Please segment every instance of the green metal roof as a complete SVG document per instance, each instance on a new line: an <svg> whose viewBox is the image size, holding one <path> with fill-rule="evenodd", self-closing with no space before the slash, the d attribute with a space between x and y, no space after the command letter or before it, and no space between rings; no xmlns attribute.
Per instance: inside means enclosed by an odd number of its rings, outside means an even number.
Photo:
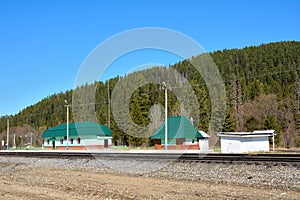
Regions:
<svg viewBox="0 0 300 200"><path fill-rule="evenodd" d="M87 121L85 122L80 122L70 123L69 126L69 137L80 137L88 135L97 135L106 136L110 137L112 134L110 129L106 126L96 123ZM61 124L59 125L51 128L45 131L44 132L42 136L44 138L62 137L66 136L66 131L67 125L65 124Z"/></svg>
<svg viewBox="0 0 300 200"><path fill-rule="evenodd" d="M168 126L168 137L169 139L180 138L192 138L190 139L199 138L204 138L185 116L171 116L167 118ZM152 139L164 139L165 137L165 121L151 138Z"/></svg>

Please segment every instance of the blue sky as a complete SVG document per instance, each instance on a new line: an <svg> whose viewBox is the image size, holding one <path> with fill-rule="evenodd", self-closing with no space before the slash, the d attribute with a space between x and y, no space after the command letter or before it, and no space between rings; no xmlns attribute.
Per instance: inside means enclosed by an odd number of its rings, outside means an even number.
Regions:
<svg viewBox="0 0 300 200"><path fill-rule="evenodd" d="M89 0L85 1L73 0L40 0L32 1L0 0L0 66L1 72L0 85L0 116L8 114L15 114L24 108L35 103L52 94L73 88L77 73L86 56L99 44L111 36L130 29L146 27L161 27L176 30L194 39L208 51L237 48L271 42L289 40L300 40L300 1L295 0L269 1L243 0L237 1L176 1L172 0L160 1L153 0L147 1L97 1ZM135 57L138 62L132 62L134 55L130 59L119 60L117 68L107 71L105 77L113 77L126 73L130 68L143 63L156 62L167 64L177 62L176 57L163 54L155 54L150 52L148 56L142 57L138 52Z"/></svg>

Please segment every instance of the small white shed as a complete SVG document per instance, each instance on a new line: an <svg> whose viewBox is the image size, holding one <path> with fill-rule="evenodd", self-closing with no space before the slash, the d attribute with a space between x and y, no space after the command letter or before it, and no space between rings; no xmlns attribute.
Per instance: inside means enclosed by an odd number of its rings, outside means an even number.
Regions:
<svg viewBox="0 0 300 200"><path fill-rule="evenodd" d="M238 153L257 152L266 152L270 150L269 145L269 137L273 136L273 142L274 140L275 131L273 130L260 130L262 131L244 132L224 132L218 133L218 135L221 139L221 152L224 153ZM273 144L273 149L274 147L274 142Z"/></svg>
<svg viewBox="0 0 300 200"><path fill-rule="evenodd" d="M199 138L199 146L200 150L205 151L209 150L209 142L208 138L211 137L206 133L204 131L200 130L201 131L197 131L203 136L203 138Z"/></svg>

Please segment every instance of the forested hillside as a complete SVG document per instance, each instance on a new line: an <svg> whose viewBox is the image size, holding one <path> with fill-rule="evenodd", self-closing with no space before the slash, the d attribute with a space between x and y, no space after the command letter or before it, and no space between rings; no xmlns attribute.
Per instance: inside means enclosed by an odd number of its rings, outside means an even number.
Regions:
<svg viewBox="0 0 300 200"><path fill-rule="evenodd" d="M226 116L223 131L251 131L259 129L275 129L277 133L276 144L286 148L300 146L300 113L299 109L300 99L300 42L290 41L272 43L240 49L233 49L213 52L209 54L219 69L226 88ZM44 130L55 125L66 122L66 115L65 98L71 105L73 90L62 93L54 94L41 100L36 104L26 108L19 113L10 117L11 133L16 135L17 146L21 141L21 136L33 131L35 145L41 145L41 135ZM98 122L110 126L113 132L113 140L116 145L148 146L151 141L147 138L139 138L126 134L117 126L112 113L108 114L109 94L110 98L117 82L122 81L126 77L117 77L106 82L99 82L89 85L85 85L78 89L96 88L95 102L91 105L95 111ZM163 116L153 116L151 110L155 104L164 106L164 90L161 85L151 83L143 86L134 91L130 99L129 112L132 120L138 125L145 126L156 120L157 124L161 123ZM193 58L177 63L169 68L159 67L152 69L159 73L167 73L172 68L181 73L190 84L199 102L199 119L193 123L200 129L207 131L211 113L211 105L208 90L202 77L192 66L190 62L204 55ZM178 115L183 112L174 94L170 91L168 95L168 115ZM6 139L6 116L0 118L0 139ZM185 81L175 77L179 83ZM86 113L82 110L83 120ZM127 76L136 76L136 72ZM13 136L9 140L11 145ZM71 116L71 122L75 119Z"/></svg>

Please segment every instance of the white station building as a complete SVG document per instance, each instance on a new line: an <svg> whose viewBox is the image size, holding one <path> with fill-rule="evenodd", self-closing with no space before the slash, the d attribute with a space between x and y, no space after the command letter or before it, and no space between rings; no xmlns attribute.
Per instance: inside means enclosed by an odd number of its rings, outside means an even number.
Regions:
<svg viewBox="0 0 300 200"><path fill-rule="evenodd" d="M93 150L98 149L110 148L112 143L112 133L110 129L106 126L93 122L87 121L83 122L77 122L69 124L69 139L66 134L67 130L67 124L61 124L51 128L45 131L42 136L44 140L44 148L50 150L54 149L61 150L69 149L72 150L84 150L89 149Z"/></svg>
<svg viewBox="0 0 300 200"><path fill-rule="evenodd" d="M266 152L270 151L269 137L272 137L273 143L273 151L274 149L274 139L275 131L273 130L259 130L261 131L245 132L222 132L218 133L219 138L220 136L221 144L221 152L224 153L239 153L258 152Z"/></svg>

